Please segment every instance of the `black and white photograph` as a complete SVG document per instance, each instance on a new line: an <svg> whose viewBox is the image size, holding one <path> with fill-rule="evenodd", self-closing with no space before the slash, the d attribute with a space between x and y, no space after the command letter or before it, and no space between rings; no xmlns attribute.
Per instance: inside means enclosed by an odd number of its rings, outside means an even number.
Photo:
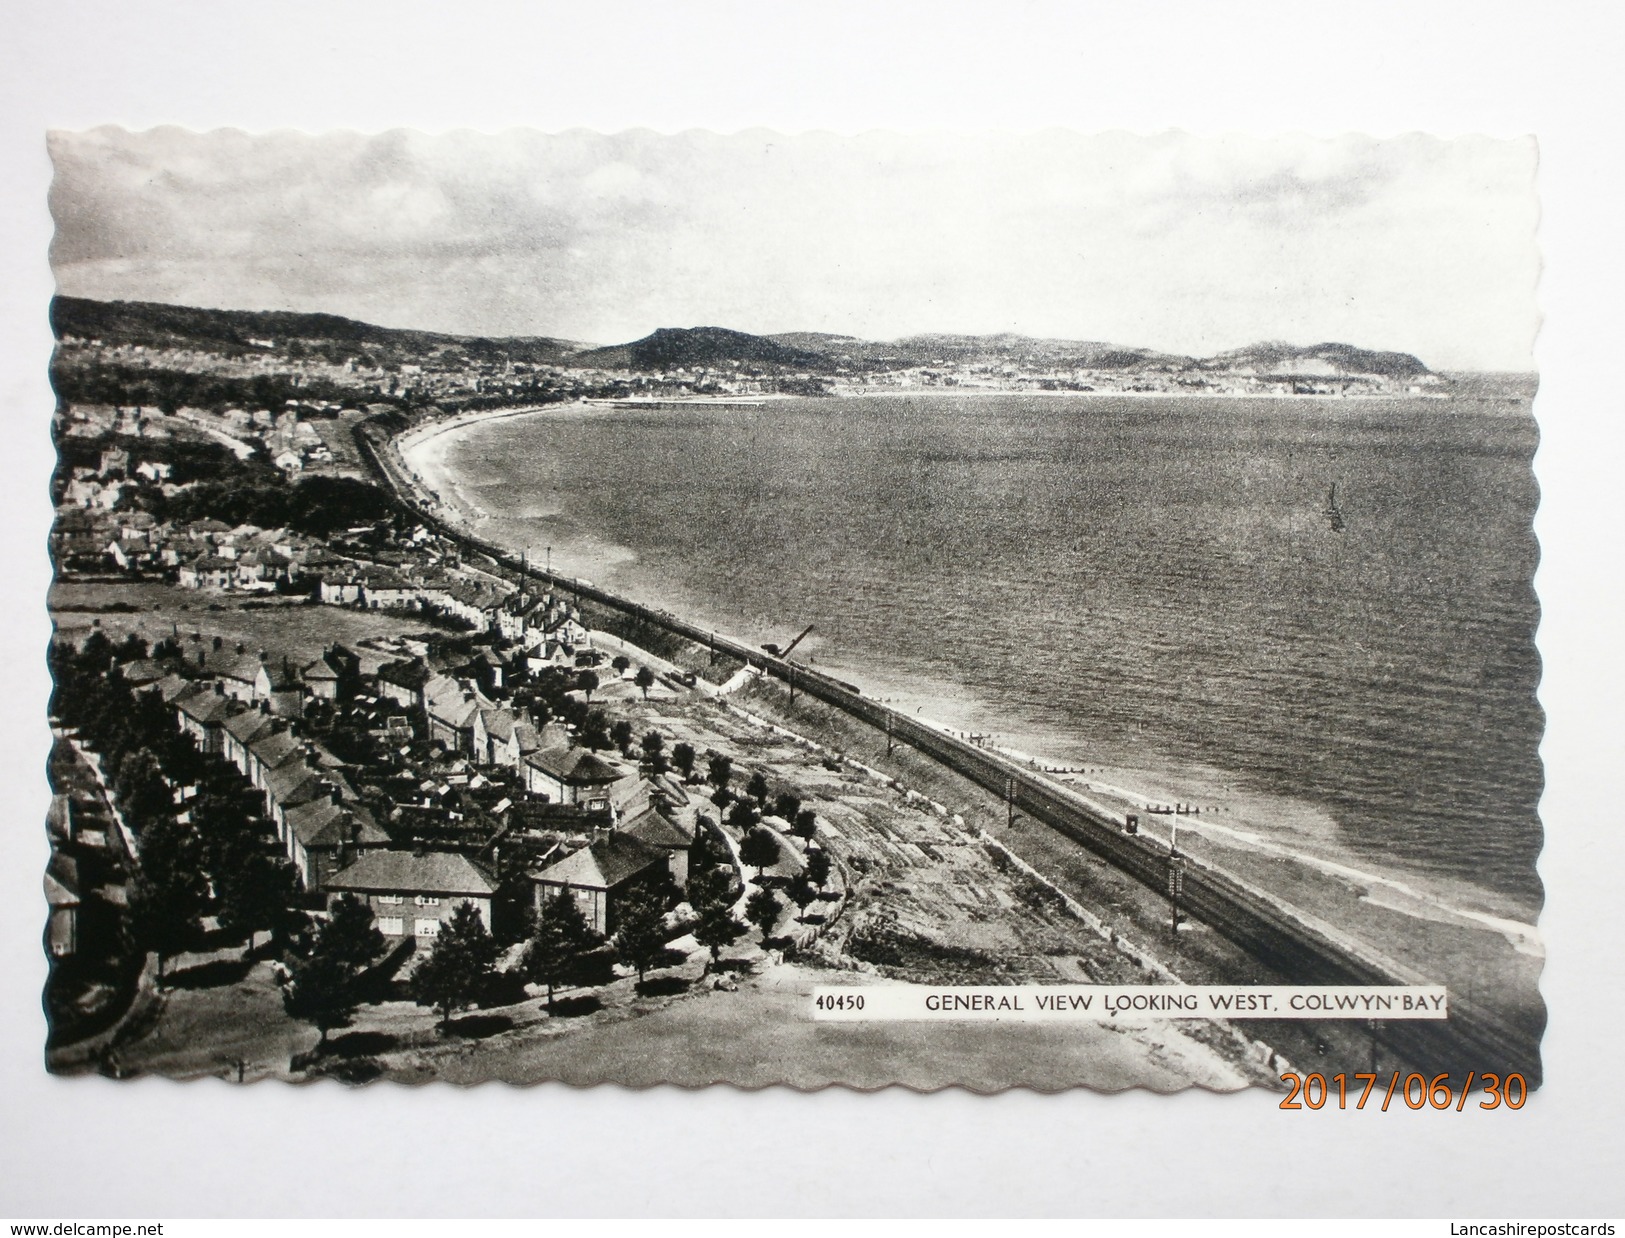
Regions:
<svg viewBox="0 0 1625 1238"><path fill-rule="evenodd" d="M1533 138L1088 132L210 131L108 127L52 132L52 528L49 864L40 901L50 1073L253 1082L762 1085L1237 1093L1407 1079L1519 1107L1541 1086L1544 964L1535 453L1538 144Z"/></svg>
<svg viewBox="0 0 1625 1238"><path fill-rule="evenodd" d="M1624 15L1606 6L1371 0L1355 5L797 0L264 2L11 5L0 42L0 566L0 1230L58 1238L535 1233L541 1228L865 1235L1056 1228L1117 1238L1389 1232L1402 1238L1607 1238L1621 1226L1618 1067L1625 989L1619 918L1625 391L1619 382Z"/></svg>

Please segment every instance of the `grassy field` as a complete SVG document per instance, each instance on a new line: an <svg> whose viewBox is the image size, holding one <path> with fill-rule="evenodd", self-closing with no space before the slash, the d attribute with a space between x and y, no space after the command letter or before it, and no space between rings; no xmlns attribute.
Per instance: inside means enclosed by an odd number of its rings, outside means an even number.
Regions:
<svg viewBox="0 0 1625 1238"><path fill-rule="evenodd" d="M243 609L250 597L194 591L158 582L58 583L49 592L48 603L57 631L77 642L97 626L115 641L134 631L151 643L177 632L184 638L198 632L206 638L219 635L229 643L240 642L252 650L308 662L333 643L355 644L368 638L407 635L429 630L425 620L279 599L274 609ZM111 611L102 608L119 603L133 606L133 611Z"/></svg>

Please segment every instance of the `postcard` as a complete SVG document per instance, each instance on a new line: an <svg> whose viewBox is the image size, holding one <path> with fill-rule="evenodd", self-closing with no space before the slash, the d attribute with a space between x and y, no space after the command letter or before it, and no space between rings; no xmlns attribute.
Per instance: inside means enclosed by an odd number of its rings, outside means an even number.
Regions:
<svg viewBox="0 0 1625 1238"><path fill-rule="evenodd" d="M52 134L55 301L50 863L39 913L50 965L46 1067L56 1074L249 1080L1007 1089L1280 1090L1285 1104L1521 1105L1541 1081L1540 788L1534 457L1536 150L1532 140L1089 133L252 133L106 129Z"/></svg>

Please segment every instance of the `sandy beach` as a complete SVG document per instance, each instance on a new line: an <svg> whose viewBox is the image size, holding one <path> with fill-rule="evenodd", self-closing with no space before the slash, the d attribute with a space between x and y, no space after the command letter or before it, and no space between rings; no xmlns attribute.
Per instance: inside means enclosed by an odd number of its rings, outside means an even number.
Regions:
<svg viewBox="0 0 1625 1238"><path fill-rule="evenodd" d="M866 692L950 734L984 734L986 744L1119 812L1140 813L1141 831L1166 843L1177 828L1179 849L1318 916L1390 957L1467 995L1502 994L1504 1015L1531 1027L1544 1018L1536 984L1544 952L1538 930L1504 901L1477 887L1433 875L1381 870L1337 844L1338 825L1326 810L1306 801L1247 789L1245 778L1225 771L1183 768L1170 764L1093 764L1086 736L1009 735L1003 723L953 695L953 685L934 685L899 670L881 682L861 668L819 661L815 636L809 660L860 685ZM482 533L493 516L463 494L446 462L454 431L482 421L543 411L528 409L469 414L416 429L398 440L398 449L410 472L448 518L471 533ZM599 576L614 564L568 564L568 570ZM864 394L914 396L949 393L892 391ZM1200 811L1157 812L1175 805ZM1027 844L1013 838L1018 853Z"/></svg>

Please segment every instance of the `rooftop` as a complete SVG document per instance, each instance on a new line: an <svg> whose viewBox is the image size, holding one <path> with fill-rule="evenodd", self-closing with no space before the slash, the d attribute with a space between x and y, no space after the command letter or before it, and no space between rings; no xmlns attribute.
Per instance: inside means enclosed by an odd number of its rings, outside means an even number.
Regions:
<svg viewBox="0 0 1625 1238"><path fill-rule="evenodd" d="M330 889L339 891L481 896L486 898L496 891L495 881L479 865L460 853L442 852L374 851L363 856L333 876L328 883Z"/></svg>

